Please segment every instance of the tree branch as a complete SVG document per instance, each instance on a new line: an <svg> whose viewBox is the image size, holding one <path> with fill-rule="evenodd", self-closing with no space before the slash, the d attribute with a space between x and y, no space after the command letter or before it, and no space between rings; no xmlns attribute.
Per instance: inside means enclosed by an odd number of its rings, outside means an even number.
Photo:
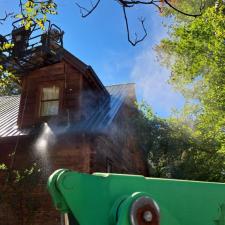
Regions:
<svg viewBox="0 0 225 225"><path fill-rule="evenodd" d="M133 42L130 36L130 32L129 25L126 12L126 7L123 6L123 11L126 27L127 32L127 36L129 43L133 46L134 46L143 41L147 36L147 32L144 24L145 20L144 18L139 18L139 20L141 23L142 27L144 31L144 34L142 38L138 38L138 36L136 32L135 35L136 36L134 41Z"/></svg>
<svg viewBox="0 0 225 225"><path fill-rule="evenodd" d="M2 24L6 21L8 17L13 16L14 13L13 12L7 13L5 10L5 16L2 18L0 18L0 24Z"/></svg>
<svg viewBox="0 0 225 225"><path fill-rule="evenodd" d="M173 6L168 0L164 0L165 3L174 10L181 14L185 15L186 16L194 17L198 17L202 15L202 14L200 11L200 14L190 14L182 11ZM202 11L203 8L201 9L202 6L200 7L201 11Z"/></svg>
<svg viewBox="0 0 225 225"><path fill-rule="evenodd" d="M19 0L19 2L20 12L23 17L25 17L25 16L23 12L23 5L22 0Z"/></svg>
<svg viewBox="0 0 225 225"><path fill-rule="evenodd" d="M99 0L93 5L92 3L92 8L89 10L86 8L82 6L76 2L76 4L80 9L81 16L84 18L90 15L98 6L101 0ZM86 13L84 13L85 10Z"/></svg>
<svg viewBox="0 0 225 225"><path fill-rule="evenodd" d="M131 38L129 25L129 21L127 17L126 8L131 8L137 5L152 5L156 7L161 13L162 11L162 7L160 4L164 3L169 7L176 11L177 12L182 14L186 16L195 17L201 16L202 14L202 10L204 9L205 5L202 0L200 0L201 2L200 9L200 13L198 14L193 14L187 13L175 7L171 2L171 0L116 0L118 4L120 4L122 8L126 26L127 36L129 43L133 46L137 45L139 43L145 39L147 35L147 33L144 22L145 22L145 19L141 18L139 20L143 29L144 33L143 37L139 38L137 34L135 32L135 40L132 40ZM81 15L84 18L90 15L98 6L101 1L102 0L97 0L95 4L92 4L91 0L90 0L92 7L93 8L89 9L77 3L75 4L79 7Z"/></svg>

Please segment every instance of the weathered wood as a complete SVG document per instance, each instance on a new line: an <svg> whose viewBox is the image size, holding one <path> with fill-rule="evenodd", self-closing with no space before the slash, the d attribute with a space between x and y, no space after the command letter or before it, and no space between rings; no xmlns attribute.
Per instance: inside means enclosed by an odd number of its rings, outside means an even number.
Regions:
<svg viewBox="0 0 225 225"><path fill-rule="evenodd" d="M60 224L60 219L58 213L53 207L45 187L47 177L55 170L61 168L66 168L86 173L99 172L107 172L107 161L112 162L112 172L138 174L147 175L146 166L143 156L136 143L135 135L132 131L132 127L126 120L127 117L131 117L135 112L131 106L134 101L134 95L129 96L130 100L122 106L111 126L106 134L102 135L96 134L88 135L81 132L77 133L69 129L75 128L81 119L88 119L94 110L99 107L109 99L109 95L90 69L83 63L68 53L67 59L59 63L41 68L30 73L23 77L22 84L22 92L18 120L18 125L23 128L26 127L30 128L50 119L51 125L60 124L64 125L62 130L59 126L53 131L54 135L50 138L50 142L45 149L37 145L38 133L22 137L0 138L0 163L5 163L10 166L11 160L8 155L16 150L15 160L13 165L15 169L25 169L30 167L36 161L41 168L42 180L37 181L33 190L29 192L26 189L19 198L19 202L13 200L13 209L2 204L0 210L0 221L4 221L4 224L11 225L19 224L17 225L31 224L35 225L46 224L51 225ZM60 87L60 102L59 115L51 117L40 117L40 95L41 87L50 85L55 84ZM28 221L30 211L28 209L26 203L30 199L41 203L37 209L32 212L32 221ZM73 125L72 128L64 129L67 124ZM0 176L0 189L3 183ZM124 133L127 128L130 133ZM16 212L21 216L14 216Z"/></svg>
<svg viewBox="0 0 225 225"><path fill-rule="evenodd" d="M21 128L26 127L32 126L39 123L43 122L45 119L40 117L40 88L43 86L54 85L54 84L60 87L60 106L59 113L58 122L65 121L65 118L61 118L62 115L66 115L68 109L72 109L77 112L79 111L80 107L81 76L80 72L66 62L62 62L52 65L33 71L25 76L22 82L23 84L23 89L19 111L18 124ZM78 113L74 118L79 120ZM46 120L50 118L46 117Z"/></svg>

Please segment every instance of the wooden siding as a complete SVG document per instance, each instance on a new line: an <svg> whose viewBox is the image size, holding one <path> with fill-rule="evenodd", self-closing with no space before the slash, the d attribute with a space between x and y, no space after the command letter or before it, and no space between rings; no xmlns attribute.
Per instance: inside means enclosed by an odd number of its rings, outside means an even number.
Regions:
<svg viewBox="0 0 225 225"><path fill-rule="evenodd" d="M135 108L129 103L122 106L120 111L117 117L111 126L106 134L96 135L91 142L92 144L90 145L91 149L91 162L90 168L92 173L95 172L107 172L107 160L112 164L112 173L136 174L148 176L147 162L146 157L147 157L143 151L137 143L135 132L135 125L131 121L133 117L137 112Z"/></svg>
<svg viewBox="0 0 225 225"><path fill-rule="evenodd" d="M29 127L44 121L52 121L62 123L62 122L66 123L69 119L73 121L80 119L80 103L81 79L82 75L78 71L68 64L64 62L61 62L56 64L36 70L25 76L22 80L22 92L20 106L18 121L18 125L23 128L25 127ZM39 117L40 99L40 91L42 86L52 85L55 84L60 87L60 101L59 112L58 116L54 116L50 118L46 117Z"/></svg>
<svg viewBox="0 0 225 225"><path fill-rule="evenodd" d="M143 152L138 147L134 138L131 127L128 126L127 121L124 117L131 117L130 113L129 106L124 105L110 129L108 134L102 135L92 135L64 133L56 137L55 143L48 148L48 154L42 158L40 154L35 154L34 143L38 137L20 137L18 144L14 167L22 169L29 168L32 162L37 162L42 171L43 177L42 181L37 183L35 188L29 192L20 193L14 196L13 192L8 194L15 199L13 208L6 205L1 205L0 211L0 221L7 221L7 225L25 225L28 223L34 225L39 225L44 223L50 225L60 225L60 214L54 209L48 193L46 191L46 178L55 170L61 168L66 168L81 172L89 173L98 172L107 172L107 160L110 160L112 167L112 172L116 173L139 174L147 176L147 169ZM13 152L17 141L17 136L10 138L2 138L0 142L1 153L0 156L0 162L10 163L7 159L7 154ZM37 208L33 209L27 208L27 202L31 202L35 203ZM32 220L30 217L32 214Z"/></svg>
<svg viewBox="0 0 225 225"><path fill-rule="evenodd" d="M82 87L81 102L82 102L81 106L81 110L82 120L84 120L89 119L92 115L92 113L99 109L106 100L105 96L97 89L93 86L92 85L91 81L90 81L85 77L83 77L82 82Z"/></svg>
<svg viewBox="0 0 225 225"><path fill-rule="evenodd" d="M78 121L86 118L92 114L89 112L95 109L106 100L109 96L104 93L101 88L99 88L93 80L91 73L88 71L82 73L66 61L62 61L62 62L39 69L31 72L22 78L22 90L19 113L18 120L18 127L23 128L30 127L44 121L49 121L57 123L64 123ZM58 116L44 117L40 117L40 94L42 86L49 86L54 84L60 87L60 103Z"/></svg>
<svg viewBox="0 0 225 225"><path fill-rule="evenodd" d="M40 155L35 147L35 143L38 137L20 137L18 140L17 137L1 139L0 142L1 149L0 162L10 166L11 160L8 156L8 154L13 152L17 142L17 149L13 166L16 169L23 170L31 167L35 161L41 170L40 175L42 176L36 180L34 184L27 183L25 189L22 191L15 190L8 186L6 186L7 190L4 190L5 195L9 196L8 200L9 205L5 200L0 206L0 221L7 225L24 225L28 224L37 225L44 224L53 225L60 224L60 215L54 208L49 195L46 190L47 179L50 174L57 169L64 168L86 173L90 173L90 151L89 144L85 135L74 135L64 134L57 137L56 142L48 148L46 154ZM3 171L0 171L0 192L3 192L4 185L6 180L3 177ZM21 187L18 183L16 187Z"/></svg>
<svg viewBox="0 0 225 225"><path fill-rule="evenodd" d="M89 173L96 172L107 172L107 159L112 163L112 172L147 175L145 161L142 151L138 148L132 126L127 119L131 118L135 111L132 107L135 98L133 93L129 98L131 99L123 105L118 113L116 118L110 127L107 134L91 134L59 132L47 150L46 154L38 154L36 150L35 145L38 137L37 133L28 136L5 138L0 138L0 163L5 163L9 166L11 161L7 154L13 153L16 146L16 154L15 161L13 165L15 169L22 169L29 168L35 161L41 169L42 179L35 183L35 188L29 191L27 186L23 192L17 195L9 188L8 193L13 199L8 206L3 204L0 207L0 221L4 221L5 225L24 225L28 224L37 225L43 224L54 225L60 224L60 217L57 211L54 209L49 196L46 190L46 178L55 170L61 168L66 168L81 172ZM97 77L93 78L91 72L83 68L79 70L75 64L73 65L67 61L62 62L33 71L22 78L22 93L18 121L19 127L31 127L47 120L50 122L62 123L73 122L90 117L92 110L102 104L109 96L99 83ZM57 83L61 88L61 96L60 111L58 116L49 118L39 118L40 86L51 84ZM27 207L27 202L31 202L37 204L35 209ZM0 173L0 188L5 183Z"/></svg>

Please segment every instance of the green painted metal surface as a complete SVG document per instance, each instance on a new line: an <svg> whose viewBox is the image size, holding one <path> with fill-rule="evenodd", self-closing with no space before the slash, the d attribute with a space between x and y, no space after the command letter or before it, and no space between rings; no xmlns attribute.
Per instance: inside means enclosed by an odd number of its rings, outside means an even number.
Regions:
<svg viewBox="0 0 225 225"><path fill-rule="evenodd" d="M147 195L156 201L160 209L160 225L225 225L225 184L219 183L196 182L164 179L146 178L140 176L136 176L109 174L93 174L95 175L82 174L66 170L58 170L50 176L48 183L48 188L56 208L63 213L68 212L72 213L76 218L80 225L131 225L129 216L131 204L138 196Z"/></svg>

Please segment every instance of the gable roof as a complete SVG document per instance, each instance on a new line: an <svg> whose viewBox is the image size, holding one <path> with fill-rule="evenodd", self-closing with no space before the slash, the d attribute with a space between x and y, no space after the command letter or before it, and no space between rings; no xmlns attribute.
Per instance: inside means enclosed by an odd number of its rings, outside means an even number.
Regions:
<svg viewBox="0 0 225 225"><path fill-rule="evenodd" d="M98 77L94 70L91 66L86 64L74 55L70 53L70 52L63 48L63 53L62 58L67 62L74 67L92 81L96 87L98 87L107 97L109 94L106 87L103 85L101 81Z"/></svg>
<svg viewBox="0 0 225 225"><path fill-rule="evenodd" d="M93 114L87 121L85 121L78 125L71 124L71 129L82 130L87 130L90 132L99 131L103 130L109 126L116 116L122 105L126 100L134 91L134 84L118 84L120 85L105 86L110 95L110 100L109 104L104 104L96 111ZM15 96L0 96L0 137L7 137L23 135L29 135L32 129L27 129L19 130L17 124L17 120L19 109L20 100L20 96L19 95Z"/></svg>

